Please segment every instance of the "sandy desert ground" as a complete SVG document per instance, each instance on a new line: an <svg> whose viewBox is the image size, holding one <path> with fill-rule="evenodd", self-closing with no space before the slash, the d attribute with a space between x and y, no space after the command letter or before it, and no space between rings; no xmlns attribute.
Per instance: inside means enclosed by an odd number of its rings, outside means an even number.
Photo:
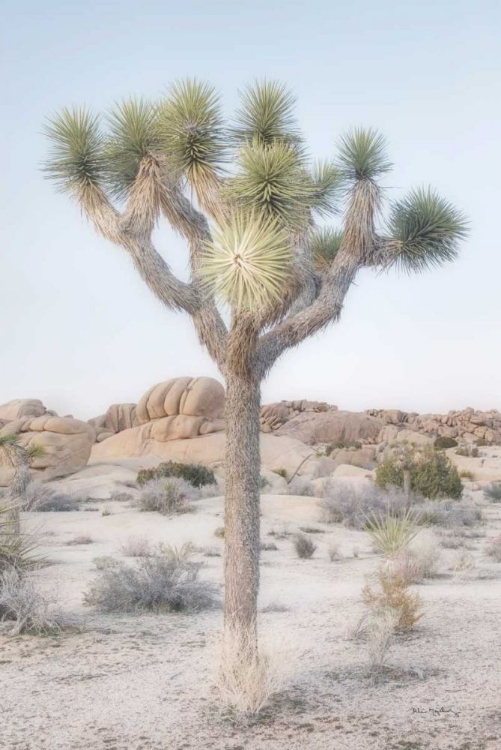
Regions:
<svg viewBox="0 0 501 750"><path fill-rule="evenodd" d="M76 627L56 636L0 636L0 747L10 750L261 750L440 750L499 750L501 746L501 566L484 553L489 538L501 533L501 505L485 503L481 490L468 493L483 508L481 535L464 541L476 566L460 576L452 570L461 550L443 549L439 576L417 587L427 612L412 634L397 636L390 652L387 669L374 685L367 673L367 644L352 636L362 612L361 589L366 579L376 573L380 559L373 551L366 533L320 522L318 500L308 497L262 495L262 540L271 541L270 531L308 529L318 547L312 560L298 560L290 537L276 540L277 551L263 551L261 569L260 627L263 641L282 655L290 671L287 682L268 712L253 724L234 723L218 709L212 681L222 620L221 610L190 614L101 615L83 604L83 594L95 574L94 558L105 555L122 558L121 544L132 535L179 545L193 541L204 566L200 576L221 584L223 542L213 534L223 521L222 498L198 500L195 512L171 518L140 512L128 503L105 500L111 485L129 491L122 483L135 475L137 465L133 461L92 467L59 484L63 489L81 492L84 487L92 498L79 512L25 514L25 523L39 534L43 549L53 564L34 573L40 586ZM332 540L338 541L341 559L331 563L327 551ZM90 535L92 543L67 545L79 535Z"/></svg>

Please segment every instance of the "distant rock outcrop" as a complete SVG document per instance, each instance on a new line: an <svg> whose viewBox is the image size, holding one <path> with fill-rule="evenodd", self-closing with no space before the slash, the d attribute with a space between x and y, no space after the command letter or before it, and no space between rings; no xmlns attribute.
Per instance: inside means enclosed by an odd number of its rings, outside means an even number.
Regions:
<svg viewBox="0 0 501 750"><path fill-rule="evenodd" d="M96 428L97 441L101 443L122 432L135 431L133 435L127 435L125 440L148 445L151 440L165 442L181 439L189 439L224 430L224 412L225 392L223 386L214 379L206 377L195 378L187 377L179 377L153 386L143 395L138 404L118 404L110 406L106 414L88 421Z"/></svg>
<svg viewBox="0 0 501 750"><path fill-rule="evenodd" d="M405 430L411 433L416 433L433 438L441 436L461 439L467 441L484 440L488 443L496 443L501 442L501 414L498 410L482 411L467 408L459 411L450 411L447 415L407 413L397 410L382 410L372 409L365 412L370 416L382 421L386 425L393 425L393 430L386 426L382 431L379 442L395 439L397 435L402 439L401 431Z"/></svg>
<svg viewBox="0 0 501 750"><path fill-rule="evenodd" d="M82 468L87 464L95 438L95 431L88 423L70 418L54 416L51 412L47 411L41 402L31 401L36 411L41 412L40 403L45 413L26 416L27 402L21 402L18 412L24 416L4 422L0 431L0 435L11 434L18 435L19 444L26 448L32 445L41 445L44 449L44 455L32 462L31 467L38 478L50 479L70 474ZM6 456L0 455L0 486L8 486L12 480L13 470ZM13 415L14 411L5 409L5 405L0 408L2 414Z"/></svg>

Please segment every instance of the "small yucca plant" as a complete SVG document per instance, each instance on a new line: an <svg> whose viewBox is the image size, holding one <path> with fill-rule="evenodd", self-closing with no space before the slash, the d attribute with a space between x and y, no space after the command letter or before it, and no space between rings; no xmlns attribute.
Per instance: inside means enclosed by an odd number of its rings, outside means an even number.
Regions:
<svg viewBox="0 0 501 750"><path fill-rule="evenodd" d="M403 549L416 537L419 532L418 523L418 517L409 508L404 515L397 517L388 512L384 514L380 512L374 512L366 517L365 530L371 538L375 549L387 557L393 557Z"/></svg>

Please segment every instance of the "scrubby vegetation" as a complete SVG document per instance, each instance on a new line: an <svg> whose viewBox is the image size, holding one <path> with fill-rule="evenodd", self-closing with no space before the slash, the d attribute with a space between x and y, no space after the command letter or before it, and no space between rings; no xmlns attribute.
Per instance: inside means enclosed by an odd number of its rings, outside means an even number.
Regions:
<svg viewBox="0 0 501 750"><path fill-rule="evenodd" d="M124 556L133 557L149 557L152 553L152 545L146 537L142 536L130 536L121 546L121 552Z"/></svg>
<svg viewBox="0 0 501 750"><path fill-rule="evenodd" d="M497 562L501 562L501 533L499 535L491 539L489 544L487 548L487 554L491 557Z"/></svg>
<svg viewBox="0 0 501 750"><path fill-rule="evenodd" d="M294 547L298 557L302 559L310 559L313 555L317 548L317 546L309 537L302 533L298 533L295 537L294 542Z"/></svg>
<svg viewBox="0 0 501 750"><path fill-rule="evenodd" d="M158 512L164 515L172 515L189 512L192 508L190 502L199 498L199 492L192 484L181 478L172 477L167 479L152 479L142 486L138 502L140 510L146 512Z"/></svg>
<svg viewBox="0 0 501 750"><path fill-rule="evenodd" d="M434 442L434 446L436 450L446 450L458 446L458 441L450 437L441 436L436 438Z"/></svg>
<svg viewBox="0 0 501 750"><path fill-rule="evenodd" d="M324 449L324 455L330 456L334 450L343 449L362 449L362 444L358 441L341 440L341 441L333 442L326 445Z"/></svg>
<svg viewBox="0 0 501 750"><path fill-rule="evenodd" d="M409 509L401 516L396 516L387 511L384 515L380 512L375 512L366 518L365 529L371 538L374 549L387 557L393 557L407 546L417 535L419 531L415 514Z"/></svg>
<svg viewBox="0 0 501 750"><path fill-rule="evenodd" d="M96 573L96 579L85 596L85 603L106 612L152 611L158 613L165 612L196 611L214 607L218 601L217 587L213 583L198 580L200 564L191 560L192 547L180 551L164 548L164 554L139 558L133 566L114 560L110 561Z"/></svg>
<svg viewBox="0 0 501 750"><path fill-rule="evenodd" d="M420 583L424 580L433 578L437 575L441 558L440 548L437 542L432 538L416 540L414 544L401 550L394 559L393 563L394 569L397 575L405 580L409 584L416 584Z"/></svg>
<svg viewBox="0 0 501 750"><path fill-rule="evenodd" d="M466 445L461 446L455 451L456 455L467 457L479 457L479 452L478 447Z"/></svg>
<svg viewBox="0 0 501 750"><path fill-rule="evenodd" d="M69 512L79 510L79 504L77 500L63 493L58 492L46 485L36 482L31 482L26 488L24 495L23 509L28 511L45 512Z"/></svg>
<svg viewBox="0 0 501 750"><path fill-rule="evenodd" d="M416 494L431 499L444 497L458 499L462 496L463 486L458 471L444 452L435 450L431 447L419 448L408 445L403 445L390 451L376 469L376 483L380 488L385 489L391 486L404 487L407 475L409 479L409 489Z"/></svg>
<svg viewBox="0 0 501 750"><path fill-rule="evenodd" d="M292 479L288 485L288 492L290 495L305 496L313 496L314 492L312 487L311 480L306 477L297 476Z"/></svg>
<svg viewBox="0 0 501 750"><path fill-rule="evenodd" d="M37 567L43 563L43 559L39 554L37 550L38 546L36 540L32 535L21 533L17 530L15 522L12 515L12 505L2 503L0 506L0 573L11 568L14 568L19 571L25 571Z"/></svg>
<svg viewBox="0 0 501 750"><path fill-rule="evenodd" d="M491 502L496 503L501 503L501 481L495 481L490 484L484 488L484 497Z"/></svg>
<svg viewBox="0 0 501 750"><path fill-rule="evenodd" d="M349 527L360 529L364 527L368 515L375 512L385 513L389 508L392 514L399 515L407 510L414 499L406 497L400 490L391 487L386 493L368 482L355 484L331 479L325 486L322 493L323 497L320 504L321 514L321 520L326 523L342 523Z"/></svg>
<svg viewBox="0 0 501 750"><path fill-rule="evenodd" d="M179 462L170 461L159 464L156 468L139 470L136 481L140 487L151 481L156 479L173 478L180 478L185 480L190 483L193 487L200 488L206 485L216 484L216 478L212 470L200 464L186 464Z"/></svg>
<svg viewBox="0 0 501 750"><path fill-rule="evenodd" d="M363 602L372 614L390 612L394 613L394 628L399 631L411 630L424 615L422 601L418 594L409 592L409 582L389 565L385 565L380 570L378 576L378 583L375 588L369 584L365 585L362 592Z"/></svg>
<svg viewBox="0 0 501 750"><path fill-rule="evenodd" d="M50 605L25 574L16 568L11 567L0 572L0 621L13 621L11 635L17 635L25 633L36 634L48 634L60 631L59 618L50 610Z"/></svg>

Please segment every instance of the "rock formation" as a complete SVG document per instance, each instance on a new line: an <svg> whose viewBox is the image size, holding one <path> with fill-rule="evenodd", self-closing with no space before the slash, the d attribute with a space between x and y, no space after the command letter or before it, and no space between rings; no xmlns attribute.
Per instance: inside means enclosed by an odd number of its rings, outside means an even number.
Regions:
<svg viewBox="0 0 501 750"><path fill-rule="evenodd" d="M380 442L396 438L404 430L410 433L416 433L433 438L440 436L450 437L467 441L484 440L488 443L496 443L501 442L501 414L498 410L480 411L470 408L458 411L450 411L447 415L407 413L397 410L368 410L367 414L380 420L386 425L392 425L394 429L385 428L379 438Z"/></svg>
<svg viewBox="0 0 501 750"><path fill-rule="evenodd" d="M43 456L34 460L31 466L38 478L50 479L72 473L79 470L87 464L95 437L95 431L88 423L70 418L54 416L54 412L48 411L39 400L19 400L0 406L2 424L0 435L14 434L19 436L19 445L26 448L32 445L41 445L45 450ZM5 455L0 454L0 487L9 485L13 476L13 469Z"/></svg>

